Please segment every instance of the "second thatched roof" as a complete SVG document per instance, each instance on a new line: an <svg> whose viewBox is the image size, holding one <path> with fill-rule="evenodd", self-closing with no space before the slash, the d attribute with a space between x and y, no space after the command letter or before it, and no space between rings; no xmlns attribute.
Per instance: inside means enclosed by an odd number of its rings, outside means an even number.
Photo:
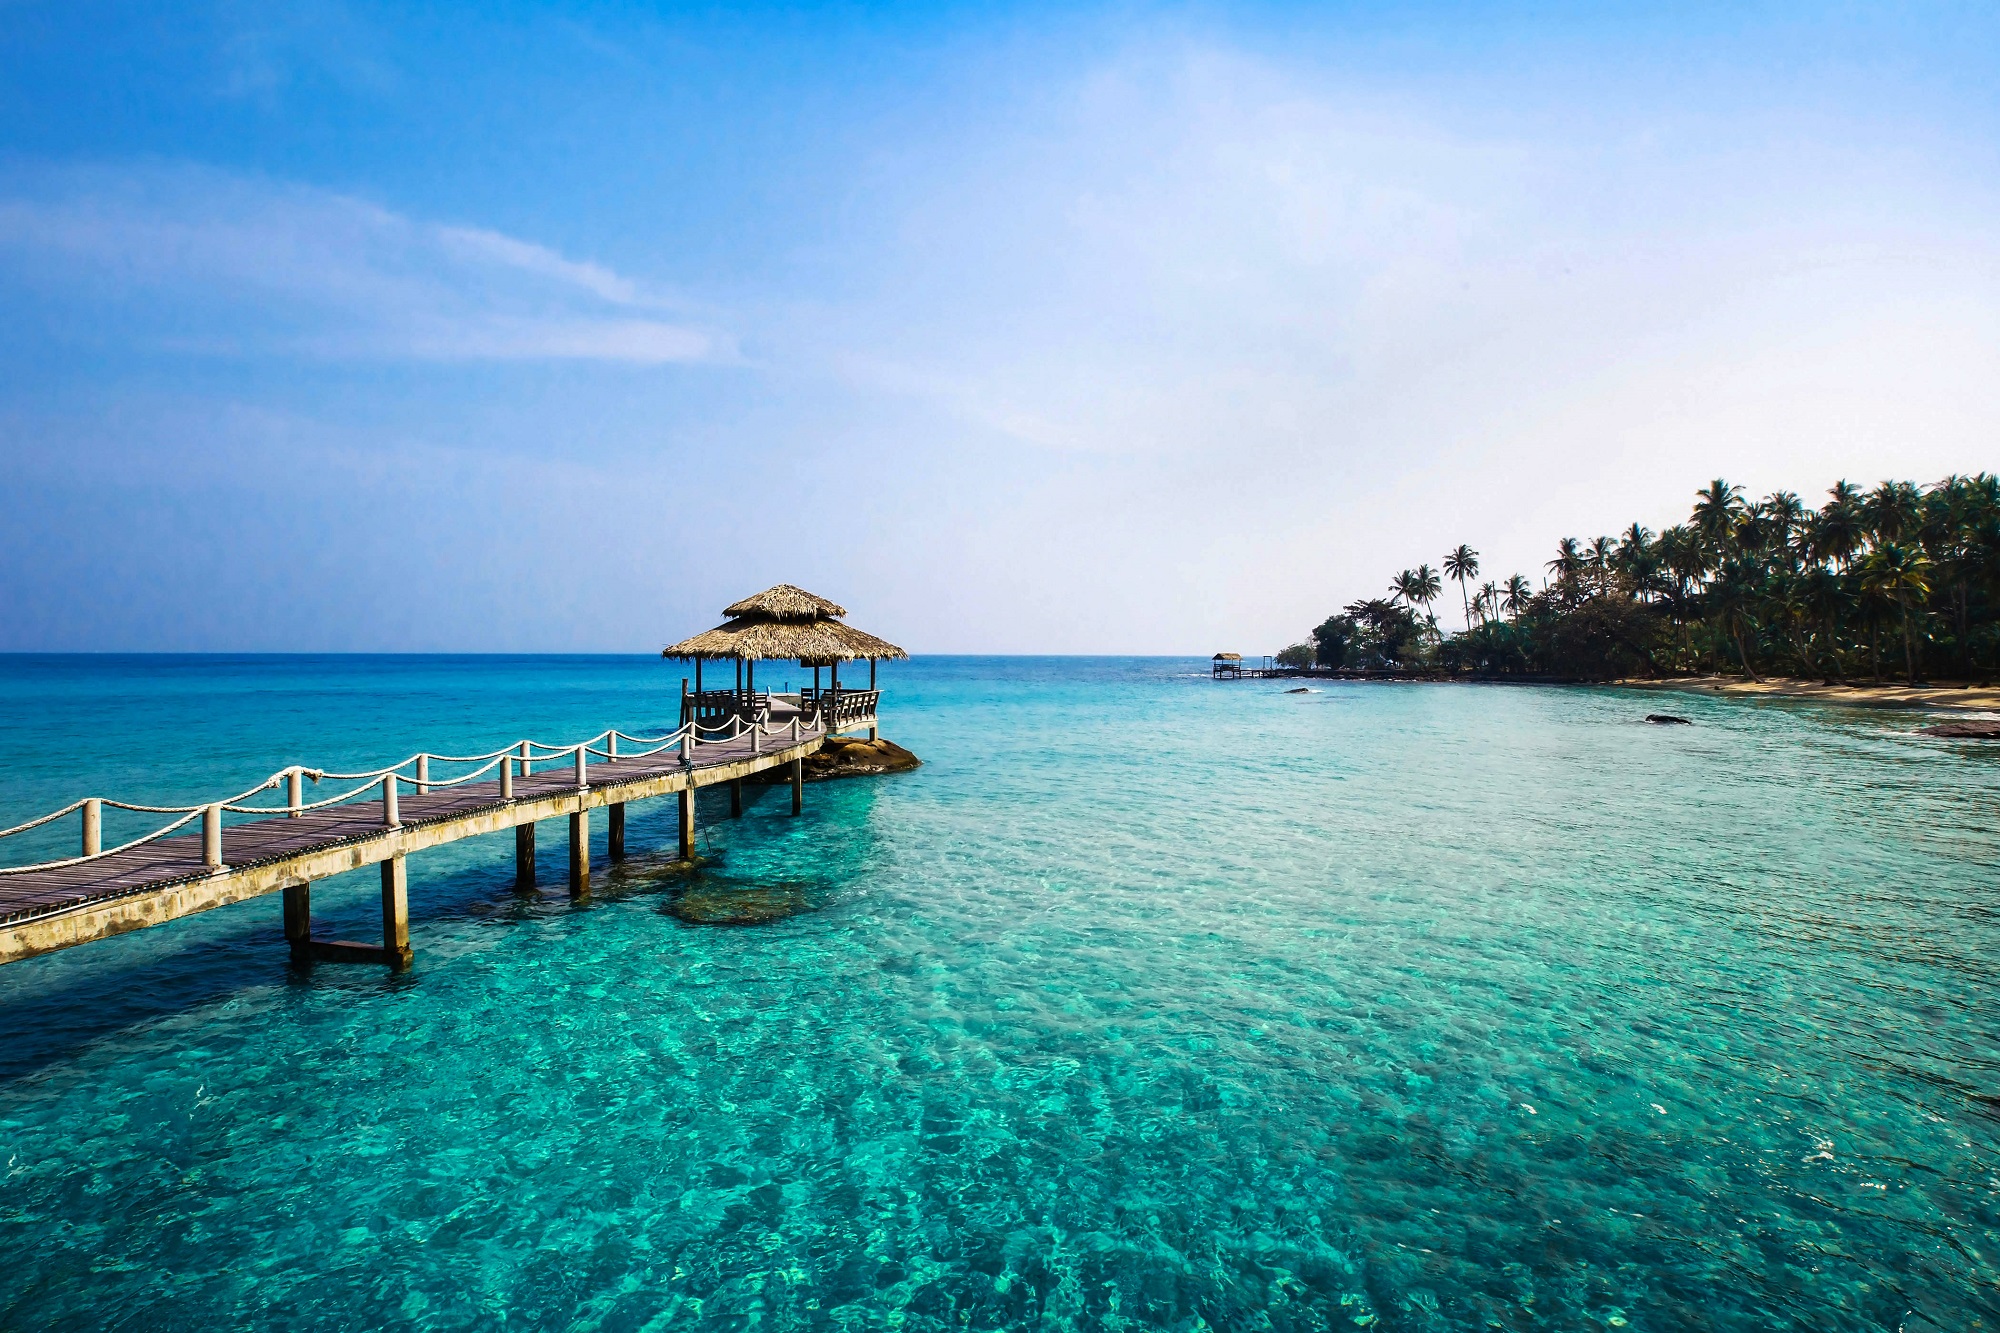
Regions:
<svg viewBox="0 0 2000 1333"><path fill-rule="evenodd" d="M726 607L722 613L729 617L750 617L784 621L806 621L843 618L847 613L846 609L824 598L792 585L780 584Z"/></svg>
<svg viewBox="0 0 2000 1333"><path fill-rule="evenodd" d="M835 603L790 585L779 585L727 607L725 614L731 617L724 624L663 649L663 657L686 659L796 660L803 666L824 666L840 661L864 659L901 660L909 656L902 648L840 622L846 611Z"/></svg>

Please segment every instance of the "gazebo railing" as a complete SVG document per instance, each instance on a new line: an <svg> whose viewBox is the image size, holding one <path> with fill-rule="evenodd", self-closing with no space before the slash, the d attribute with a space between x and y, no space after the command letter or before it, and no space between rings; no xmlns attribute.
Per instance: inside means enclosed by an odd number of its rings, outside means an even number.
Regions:
<svg viewBox="0 0 2000 1333"><path fill-rule="evenodd" d="M868 721L876 715L880 694L879 690L820 689L807 688L800 691L802 712L818 719L836 730Z"/></svg>
<svg viewBox="0 0 2000 1333"><path fill-rule="evenodd" d="M765 691L737 691L733 690L706 690L686 695L681 721L683 725L693 720L706 728L726 725L731 719L740 719L747 724L755 724L769 720L771 695Z"/></svg>

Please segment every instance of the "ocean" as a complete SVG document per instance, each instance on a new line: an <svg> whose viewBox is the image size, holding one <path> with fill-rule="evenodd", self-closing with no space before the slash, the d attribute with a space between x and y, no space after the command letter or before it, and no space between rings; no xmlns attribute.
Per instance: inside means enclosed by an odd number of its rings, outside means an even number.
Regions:
<svg viewBox="0 0 2000 1333"><path fill-rule="evenodd" d="M926 761L915 773L809 786L800 819L778 787L733 821L719 792L701 800L701 867L675 867L672 802L632 808L628 861L599 871L589 900L566 897L563 828L543 831L541 892L517 892L504 833L411 858L412 969L289 963L276 895L0 969L0 1327L27 1329L2000 1329L2000 749L1918 736L1911 713L1591 688L1210 681L1196 659L924 658L883 667L883 732ZM409 754L672 726L682 670L653 657L0 657L0 824L94 794L165 803L231 793L287 763L363 767ZM369 939L380 907L373 869L315 886L318 934ZM7 857L68 854L69 821ZM1646 725L1663 708L1694 726Z"/></svg>

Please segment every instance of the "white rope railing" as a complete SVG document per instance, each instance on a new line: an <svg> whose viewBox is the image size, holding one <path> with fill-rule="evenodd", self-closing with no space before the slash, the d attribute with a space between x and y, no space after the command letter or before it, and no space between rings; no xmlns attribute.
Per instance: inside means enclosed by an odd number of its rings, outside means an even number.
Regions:
<svg viewBox="0 0 2000 1333"><path fill-rule="evenodd" d="M203 820L204 859L219 870L222 813L293 817L348 802L366 793L381 792L385 824L397 824L398 784L408 782L421 794L466 785L499 768L502 799L512 799L516 764L524 778L535 764L567 759L575 764L579 787L587 786L590 757L623 764L678 749L689 766L702 745L726 745L750 736L752 754L761 754L765 737L780 736L794 744L842 723L837 709L814 707L809 723L801 711L779 724L762 717L750 722L738 714L721 726L703 726L697 718L659 736L640 736L611 729L571 745L554 745L525 738L492 751L471 755L415 754L393 764L358 772L338 772L293 765L274 773L259 784L221 800L187 805L148 805L90 796L0 832L0 840L27 833L82 810L84 814L83 851L77 856L0 869L0 877L72 867L126 852L177 832L199 817ZM101 810L108 809L177 816L170 822L112 848L100 848ZM303 781L357 784L311 803L302 800ZM248 804L250 798L282 786L288 791L285 805ZM451 778L432 776L431 762L478 766ZM620 740L643 748L619 752Z"/></svg>

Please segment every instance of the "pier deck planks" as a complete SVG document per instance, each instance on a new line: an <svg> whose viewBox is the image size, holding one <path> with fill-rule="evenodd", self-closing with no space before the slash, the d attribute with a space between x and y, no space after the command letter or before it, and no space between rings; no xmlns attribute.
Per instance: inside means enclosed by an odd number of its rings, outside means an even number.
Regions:
<svg viewBox="0 0 2000 1333"><path fill-rule="evenodd" d="M35 919L203 879L212 873L203 862L198 820L189 831L79 865L0 878L0 924ZM223 862L230 869L275 863L371 838L384 832L380 797L307 811L295 819L283 814L223 826ZM398 822L405 828L449 820L478 810L503 808L498 779L419 794L406 779L398 792ZM684 771L678 752L635 759L592 759L587 772L590 790L598 791ZM513 779L514 803L577 792L572 762L543 759L544 770ZM696 748L696 773L751 759L751 739L746 737L730 741L705 742ZM779 737L764 738L767 754L790 747Z"/></svg>

